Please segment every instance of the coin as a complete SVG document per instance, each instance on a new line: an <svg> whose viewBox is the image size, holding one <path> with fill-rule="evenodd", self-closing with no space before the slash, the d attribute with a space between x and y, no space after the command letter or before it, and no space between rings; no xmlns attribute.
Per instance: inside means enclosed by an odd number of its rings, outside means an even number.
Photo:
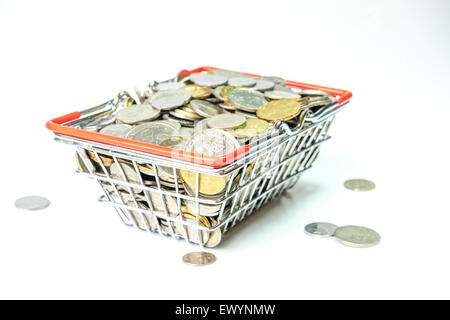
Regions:
<svg viewBox="0 0 450 320"><path fill-rule="evenodd" d="M242 125L246 122L246 118L242 116L231 114L222 114L209 118L209 119L207 123L210 128L219 129L230 129L238 127Z"/></svg>
<svg viewBox="0 0 450 320"><path fill-rule="evenodd" d="M257 117L255 113L253 112L249 112L237 109L236 109L234 113L236 115L244 116L245 118L249 118L256 119Z"/></svg>
<svg viewBox="0 0 450 320"><path fill-rule="evenodd" d="M142 211L127 209L123 208L122 210L129 221L136 221L136 225L139 229L146 230L147 228L147 223L150 230L155 231L157 227L155 220L154 215L150 213L142 213ZM150 209L140 202L137 202L138 208L147 211ZM130 207L135 207L135 202L131 200L124 203Z"/></svg>
<svg viewBox="0 0 450 320"><path fill-rule="evenodd" d="M222 92L225 87L224 85L220 86L219 86L213 89L213 93L214 97L215 97L219 100L224 101L224 97L222 96Z"/></svg>
<svg viewBox="0 0 450 320"><path fill-rule="evenodd" d="M208 241L210 236L210 231L200 230L198 228L187 225L184 225L180 222L174 222L173 225L175 233L179 235L184 236L184 230L183 232L184 226L186 231L188 240L194 243L201 244L205 245ZM183 214L183 220L187 222L196 226L202 226L200 227L210 228L211 224L207 218L203 216L199 216L199 222L197 225L197 217L189 212L183 211L186 210L182 208Z"/></svg>
<svg viewBox="0 0 450 320"><path fill-rule="evenodd" d="M365 248L377 245L381 239L380 235L375 231L371 229L365 227L359 226L343 226L336 229L335 234L335 238L340 242L345 245L358 248Z"/></svg>
<svg viewBox="0 0 450 320"><path fill-rule="evenodd" d="M182 150L186 142L186 138L185 138L181 136L170 136L163 140L160 144L161 146L168 147L173 149ZM172 182L175 180L174 172L172 167L158 165L159 172L160 178L167 181Z"/></svg>
<svg viewBox="0 0 450 320"><path fill-rule="evenodd" d="M223 87L220 94L222 98L223 101L228 101L228 92L232 89L239 88L243 88L240 86L232 86L226 85L228 86L223 86Z"/></svg>
<svg viewBox="0 0 450 320"><path fill-rule="evenodd" d="M117 112L116 117L121 123L130 124L135 124L139 122L150 121L155 119L159 117L160 112L148 104L140 104L138 105L133 105L129 107L123 109Z"/></svg>
<svg viewBox="0 0 450 320"><path fill-rule="evenodd" d="M220 75L208 74L201 74L193 78L190 79L196 84L202 86L210 87L214 87L225 84L227 82L227 78Z"/></svg>
<svg viewBox="0 0 450 320"><path fill-rule="evenodd" d="M183 105L191 98L191 94L188 90L180 89L175 89L173 90L169 90L159 91L152 95L148 100L152 106L160 110L171 110Z"/></svg>
<svg viewBox="0 0 450 320"><path fill-rule="evenodd" d="M215 247L219 245L222 239L222 232L220 228L210 232L208 241L205 244L205 246L210 248Z"/></svg>
<svg viewBox="0 0 450 320"><path fill-rule="evenodd" d="M267 80L272 82L276 84L274 85L278 85L285 86L286 82L286 80L280 77L276 76L263 76L258 79L265 80Z"/></svg>
<svg viewBox="0 0 450 320"><path fill-rule="evenodd" d="M25 210L34 211L43 209L47 208L50 204L50 201L46 198L41 196L27 196L19 198L15 202L15 206L16 208Z"/></svg>
<svg viewBox="0 0 450 320"><path fill-rule="evenodd" d="M200 215L205 216L217 216L221 208L221 204L216 205L212 204L209 204L199 203L199 209ZM188 200L184 200L185 205L187 209L194 213L197 212L197 205L195 201Z"/></svg>
<svg viewBox="0 0 450 320"><path fill-rule="evenodd" d="M216 257L212 253L206 252L190 252L192 253L185 254L182 259L183 262L190 265L197 266L203 266L211 264L215 262L216 261Z"/></svg>
<svg viewBox="0 0 450 320"><path fill-rule="evenodd" d="M112 124L107 126L100 130L101 135L102 134L114 136L122 138L125 138L127 134L132 128L132 126L125 124Z"/></svg>
<svg viewBox="0 0 450 320"><path fill-rule="evenodd" d="M158 122L162 123L166 123L171 126L176 130L180 130L182 127L180 123L176 121L164 120L158 120Z"/></svg>
<svg viewBox="0 0 450 320"><path fill-rule="evenodd" d="M200 173L198 178L199 188L199 193L207 195L215 195L219 194L225 190L226 184L226 177L222 176L216 176L204 174ZM196 173L191 171L184 170L180 170L180 174L186 184L194 191L196 187Z"/></svg>
<svg viewBox="0 0 450 320"><path fill-rule="evenodd" d="M96 153L99 155L97 157L93 151L88 150L87 153L90 159L97 163L99 163L99 159L97 158L99 157L103 164L104 166L108 167L112 165L114 161L112 157L109 157Z"/></svg>
<svg viewBox="0 0 450 320"><path fill-rule="evenodd" d="M214 129L208 129L199 132L193 135L186 144L184 150L188 152L193 152L208 155L220 156L225 155L240 147L239 142L230 134L222 130ZM214 176L200 173L198 176L198 192L208 195L217 195L225 190L226 182L226 176ZM194 191L196 190L196 173L191 171L184 170L180 170L180 173L185 183Z"/></svg>
<svg viewBox="0 0 450 320"><path fill-rule="evenodd" d="M346 188L353 191L370 191L374 189L376 184L371 181L363 179L351 179L344 182L345 189Z"/></svg>
<svg viewBox="0 0 450 320"><path fill-rule="evenodd" d="M260 119L256 119L248 118L245 123L245 124L239 127L234 129L231 133L236 137L254 137L259 135L267 131L269 127L269 123L267 121Z"/></svg>
<svg viewBox="0 0 450 320"><path fill-rule="evenodd" d="M296 94L296 93L278 90L273 90L271 91L266 91L264 92L264 96L270 99L296 99L300 98L300 95Z"/></svg>
<svg viewBox="0 0 450 320"><path fill-rule="evenodd" d="M212 90L208 87L195 85L193 84L189 84L191 85L187 85L182 89L189 91L193 99L203 99L208 97L212 94Z"/></svg>
<svg viewBox="0 0 450 320"><path fill-rule="evenodd" d="M295 117L300 113L301 109L301 103L293 100L286 99L277 100L271 101L260 107L257 111L257 116L262 119L270 121L285 120L285 121L291 119Z"/></svg>
<svg viewBox="0 0 450 320"><path fill-rule="evenodd" d="M234 88L228 91L228 102L237 108L241 109L248 112L255 112L263 105L268 102L262 93L250 89L240 88Z"/></svg>
<svg viewBox="0 0 450 320"><path fill-rule="evenodd" d="M254 78L246 77L234 77L229 79L228 80L228 84L232 86L253 87L256 83L256 81Z"/></svg>
<svg viewBox="0 0 450 320"><path fill-rule="evenodd" d="M184 127L194 127L194 122L190 120L185 120L180 118L174 117L169 114L163 114L162 118L166 120L165 121L176 123Z"/></svg>
<svg viewBox="0 0 450 320"><path fill-rule="evenodd" d="M115 122L115 118L113 116L107 115L106 115L85 123L80 124L81 129L89 131L97 131L108 125L109 125Z"/></svg>
<svg viewBox="0 0 450 320"><path fill-rule="evenodd" d="M158 91L169 90L178 89L182 88L186 86L186 84L182 82L162 82L160 83L156 83L153 87L154 89Z"/></svg>
<svg viewBox="0 0 450 320"><path fill-rule="evenodd" d="M168 137L173 135L176 131L173 126L163 121L154 121L156 122L151 122L139 125L130 130L127 135L127 139L135 140L157 145L162 141Z"/></svg>
<svg viewBox="0 0 450 320"><path fill-rule="evenodd" d="M124 163L120 163L121 170L117 164L113 163L110 168L111 174L111 178L116 180L128 182L134 184L140 184L140 180L138 175L137 173L132 166L128 165ZM134 187L133 189L132 187L133 192L137 193L141 193L142 189ZM129 189L125 186L121 186L126 190L128 190ZM123 171L123 176L122 173L122 169Z"/></svg>
<svg viewBox="0 0 450 320"><path fill-rule="evenodd" d="M223 76L227 78L228 79L235 77L247 77L243 73L235 71L224 69L217 69L212 71L212 74Z"/></svg>
<svg viewBox="0 0 450 320"><path fill-rule="evenodd" d="M269 90L274 88L275 84L273 81L266 80L264 79L256 79L256 84L251 88L254 90L264 91Z"/></svg>
<svg viewBox="0 0 450 320"><path fill-rule="evenodd" d="M174 111L170 111L169 114L175 117L180 118L186 120L193 121L201 119L203 119L204 118L200 116L195 113L190 112L182 109L175 109Z"/></svg>
<svg viewBox="0 0 450 320"><path fill-rule="evenodd" d="M323 238L330 237L334 236L335 231L338 227L335 225L330 223L322 222L314 222L316 223L311 223L305 226L305 233L311 236Z"/></svg>
<svg viewBox="0 0 450 320"><path fill-rule="evenodd" d="M222 112L215 105L209 102L202 100L191 100L190 103L191 108L198 114L203 117L211 117L219 114Z"/></svg>

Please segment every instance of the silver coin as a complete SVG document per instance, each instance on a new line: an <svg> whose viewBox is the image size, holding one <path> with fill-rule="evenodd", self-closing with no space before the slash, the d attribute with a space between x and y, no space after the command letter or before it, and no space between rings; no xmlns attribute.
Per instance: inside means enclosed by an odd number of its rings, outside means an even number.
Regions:
<svg viewBox="0 0 450 320"><path fill-rule="evenodd" d="M208 129L197 133L192 136L190 140L186 144L184 150L190 152L194 152L212 156L220 156L225 155L231 152L240 147L238 141L229 133L222 130L216 129Z"/></svg>
<svg viewBox="0 0 450 320"><path fill-rule="evenodd" d="M162 121L165 121L172 122L184 127L194 127L195 123L194 121L186 120L174 117L169 114L163 114L162 118L165 119Z"/></svg>
<svg viewBox="0 0 450 320"><path fill-rule="evenodd" d="M346 188L353 191L370 191L374 189L376 184L371 181L364 179L351 179L344 182L345 189Z"/></svg>
<svg viewBox="0 0 450 320"><path fill-rule="evenodd" d="M242 116L233 114L229 113L231 114L222 114L209 118L207 123L210 128L219 129L230 129L238 127L246 123L246 118Z"/></svg>
<svg viewBox="0 0 450 320"><path fill-rule="evenodd" d="M178 134L178 131L174 136L170 136L163 140L160 144L162 146L175 149L182 150L184 146L187 141L183 136Z"/></svg>
<svg viewBox="0 0 450 320"><path fill-rule="evenodd" d="M155 90L159 91L168 90L179 89L184 87L187 85L183 82L164 82L160 83L156 83L153 87Z"/></svg>
<svg viewBox="0 0 450 320"><path fill-rule="evenodd" d="M296 94L296 93L278 90L273 90L269 91L265 91L264 93L265 97L269 98L270 99L295 99L300 98L300 95Z"/></svg>
<svg viewBox="0 0 450 320"><path fill-rule="evenodd" d="M101 117L88 122L84 122L80 124L80 128L84 130L91 131L97 131L108 125L109 125L115 122L115 118L112 116L106 115L108 116L103 116Z"/></svg>
<svg viewBox="0 0 450 320"><path fill-rule="evenodd" d="M107 126L100 130L101 135L102 134L109 135L122 138L125 138L127 134L132 128L132 126L125 124L112 124Z"/></svg>
<svg viewBox="0 0 450 320"><path fill-rule="evenodd" d="M249 112L241 110L235 110L234 114L237 115L243 116L247 118L249 118L256 119L257 117L255 113L251 112Z"/></svg>
<svg viewBox="0 0 450 320"><path fill-rule="evenodd" d="M228 85L233 86L251 87L255 85L256 84L256 80L254 78L246 77L236 77L228 79Z"/></svg>
<svg viewBox="0 0 450 320"><path fill-rule="evenodd" d="M330 94L323 91L317 90L307 89L303 89L305 90L301 90L300 94L308 96L330 96Z"/></svg>
<svg viewBox="0 0 450 320"><path fill-rule="evenodd" d="M224 99L221 93L222 93L222 91L225 86L221 85L223 86L219 86L213 89L213 93L214 97L215 97L220 100L223 101L224 101Z"/></svg>
<svg viewBox="0 0 450 320"><path fill-rule="evenodd" d="M178 135L185 138L186 139L188 139L194 134L195 130L194 128L184 127L183 127L178 130L177 135Z"/></svg>
<svg viewBox="0 0 450 320"><path fill-rule="evenodd" d="M267 80L263 79L256 79L256 84L251 88L254 90L264 91L273 89L275 85L276 84L272 81Z"/></svg>
<svg viewBox="0 0 450 320"><path fill-rule="evenodd" d="M221 113L221 110L218 108L213 104L207 101L201 100L190 100L190 105L194 112L204 117L211 117L217 115Z"/></svg>
<svg viewBox="0 0 450 320"><path fill-rule="evenodd" d="M164 121L154 121L156 122L151 122L139 125L130 130L127 135L127 139L135 140L157 145L159 145L162 141L170 136L174 135L176 130L173 126L169 124Z"/></svg>
<svg viewBox="0 0 450 320"><path fill-rule="evenodd" d="M214 87L218 86L223 85L227 82L227 78L223 76L211 74L201 74L193 78L190 79L196 84L201 86Z"/></svg>
<svg viewBox="0 0 450 320"><path fill-rule="evenodd" d="M273 89L275 91L283 91L292 93L292 92L299 94L299 92L294 92L293 89L294 88L283 86L285 85L275 85Z"/></svg>
<svg viewBox="0 0 450 320"><path fill-rule="evenodd" d="M187 90L181 89L175 89L173 90L169 90L159 91L152 95L149 99L150 104L157 109L162 110L171 110L183 105L188 102L191 97L191 93Z"/></svg>
<svg viewBox="0 0 450 320"><path fill-rule="evenodd" d="M247 77L247 76L240 72L224 69L217 69L212 72L213 74L223 76L227 78L228 79L236 77Z"/></svg>
<svg viewBox="0 0 450 320"><path fill-rule="evenodd" d="M135 170L133 166L127 164L121 163L120 164L121 170L118 165L114 162L111 166L110 168L111 174L110 173L111 177L112 178L116 180L123 181L135 184L140 184L140 180L138 174ZM132 188L133 192L138 193L139 193L143 190L142 189L136 188ZM121 186L123 190L127 190L129 189L125 186ZM122 173L123 170L123 175Z"/></svg>
<svg viewBox="0 0 450 320"><path fill-rule="evenodd" d="M135 124L140 122L151 121L159 117L160 111L154 108L148 104L142 104L138 105L134 105L125 108L117 112L116 119L122 123L127 124Z"/></svg>
<svg viewBox="0 0 450 320"><path fill-rule="evenodd" d="M238 108L248 112L256 112L260 107L268 102L262 93L250 89L240 88L233 88L228 93L228 99L230 103Z"/></svg>
<svg viewBox="0 0 450 320"><path fill-rule="evenodd" d="M217 216L219 213L221 209L221 204L217 205L209 204L205 204L199 203L199 209L200 215L205 216ZM184 202L187 208L192 212L196 213L197 211L197 206L195 201L188 200L184 200Z"/></svg>
<svg viewBox="0 0 450 320"><path fill-rule="evenodd" d="M215 230L214 230L209 233L209 238L207 242L205 244L206 247L210 248L215 247L219 245L222 239L222 232L220 228L219 228ZM213 225L217 223L215 220L211 219Z"/></svg>
<svg viewBox="0 0 450 320"><path fill-rule="evenodd" d="M19 209L28 210L32 211L39 210L47 208L50 204L50 202L47 198L40 196L26 196L21 198L20 198L15 201L15 207Z"/></svg>
<svg viewBox="0 0 450 320"><path fill-rule="evenodd" d="M323 238L330 237L334 236L335 231L338 227L335 225L330 223L322 222L314 222L316 223L311 223L307 225L306 225L304 229L306 234L310 235L310 236Z"/></svg>
<svg viewBox="0 0 450 320"><path fill-rule="evenodd" d="M175 128L173 129L180 130L182 127L180 123L176 121L166 120L158 120L158 122L161 122L166 123L171 126Z"/></svg>
<svg viewBox="0 0 450 320"><path fill-rule="evenodd" d="M195 124L195 128L194 129L196 132L206 130L210 128L208 127L207 123L209 119L207 118L205 119L204 119L200 121L199 121Z"/></svg>
<svg viewBox="0 0 450 320"><path fill-rule="evenodd" d="M343 226L336 229L335 234L335 238L340 242L345 245L358 248L365 248L377 245L381 239L380 235L375 231L371 229L365 227L359 226Z"/></svg>
<svg viewBox="0 0 450 320"><path fill-rule="evenodd" d="M280 77L276 76L263 76L259 79L266 80L270 81L278 85L284 86L286 84L286 80Z"/></svg>
<svg viewBox="0 0 450 320"><path fill-rule="evenodd" d="M211 264L215 262L217 257L213 254L208 252L190 252L192 253L185 254L182 259L183 262L190 265L199 266L203 266Z"/></svg>
<svg viewBox="0 0 450 320"><path fill-rule="evenodd" d="M137 227L143 230L146 230L148 224L149 230L156 230L157 228L155 218L153 214L149 212L147 213L143 213L140 211L129 209L121 209L125 216L129 221L131 223L135 222ZM147 211L150 209L141 202L137 202L138 208ZM132 207L136 207L134 201L130 200L130 201L125 202L125 205Z"/></svg>

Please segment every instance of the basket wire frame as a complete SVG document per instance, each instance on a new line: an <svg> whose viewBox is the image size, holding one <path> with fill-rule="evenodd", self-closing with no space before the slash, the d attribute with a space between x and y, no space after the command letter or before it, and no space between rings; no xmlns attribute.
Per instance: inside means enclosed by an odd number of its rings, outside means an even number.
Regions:
<svg viewBox="0 0 450 320"><path fill-rule="evenodd" d="M161 159L144 154L137 154L128 150L60 135L55 135L58 141L76 145L77 153L84 169L76 170L81 174L97 181L104 193L99 200L112 206L125 224L147 232L158 233L165 236L208 247L208 236L214 232L225 233L266 204L280 196L285 190L292 188L304 172L310 168L318 156L321 144L329 139L328 131L337 111L310 122L306 128L299 128L293 132L285 123L278 124L270 137L255 144L248 155L223 168L216 169L168 159ZM227 182L224 193L220 199L206 199L199 194L199 174L206 174L225 178ZM188 194L179 179L180 175L179 170L187 170L195 172L195 188ZM164 181L157 166L164 166L171 168L173 178L173 186L169 189L163 186ZM209 218L210 225L204 224L204 218L201 214L201 206L215 206L219 208L213 218ZM153 185L146 185L139 167L145 165L153 171ZM112 176L109 168L105 164L106 157L120 169L120 177ZM186 200L195 204L194 219L186 219ZM132 181L123 169L123 163L133 169L138 180ZM169 210L167 202L169 198L176 200L176 212ZM162 204L162 210L155 210L155 200Z"/></svg>

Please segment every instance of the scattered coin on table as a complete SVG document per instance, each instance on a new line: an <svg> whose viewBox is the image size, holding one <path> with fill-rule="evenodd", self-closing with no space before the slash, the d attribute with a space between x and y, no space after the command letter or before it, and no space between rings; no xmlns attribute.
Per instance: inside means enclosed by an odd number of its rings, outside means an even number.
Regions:
<svg viewBox="0 0 450 320"><path fill-rule="evenodd" d="M366 248L371 247L376 245L380 242L381 238L379 234L375 231L371 229L365 227L359 226L353 226L343 226L336 229L335 234L335 238L341 243L347 246L358 248Z"/></svg>
<svg viewBox="0 0 450 320"><path fill-rule="evenodd" d="M15 201L15 207L19 209L27 210L32 211L41 210L46 208L50 205L50 201L46 198L41 196L26 196L21 198L20 198Z"/></svg>
<svg viewBox="0 0 450 320"><path fill-rule="evenodd" d="M351 179L344 182L345 189L346 188L353 191L370 191L374 189L375 189L375 185L376 184L371 181L364 179Z"/></svg>
<svg viewBox="0 0 450 320"><path fill-rule="evenodd" d="M338 227L335 225L330 223L324 222L314 222L316 223L311 223L305 226L305 233L311 236L316 237L322 238L333 237L335 233L335 231Z"/></svg>
<svg viewBox="0 0 450 320"><path fill-rule="evenodd" d="M190 252L192 253L185 254L182 259L183 262L189 265L198 266L205 266L213 263L216 261L216 257L214 254L207 252Z"/></svg>

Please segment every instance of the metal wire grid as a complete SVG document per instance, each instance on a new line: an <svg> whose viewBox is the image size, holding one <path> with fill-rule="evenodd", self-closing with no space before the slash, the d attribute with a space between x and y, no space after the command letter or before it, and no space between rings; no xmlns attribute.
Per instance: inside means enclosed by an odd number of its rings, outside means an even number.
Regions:
<svg viewBox="0 0 450 320"><path fill-rule="evenodd" d="M205 239L211 232L218 231L224 233L267 203L281 195L285 190L294 186L303 172L310 168L317 157L322 143L329 139L328 131L336 113L342 109L331 105L312 117L307 127L307 121L293 132L285 123L277 123L272 134L251 146L249 154L229 165L216 169L176 160L145 154L117 147L60 135L56 135L56 140L76 145L78 154L87 170L77 170L81 174L97 180L104 194L99 200L112 205L125 224L145 231L152 232L198 244L203 247L206 243ZM199 193L199 174L226 177L227 184L224 195L219 199L205 199ZM179 173L181 169L195 172L196 183L193 196L185 193L179 180ZM211 205L220 207L217 216L210 220L211 226L205 226L199 214L201 205ZM158 170L158 165L172 168L174 180L174 189L165 189ZM146 186L138 167L146 163L154 173L155 186ZM120 170L121 179L114 179L101 157L110 157ZM187 221L183 209L186 200L195 203L195 221ZM120 163L129 164L135 171L139 181L129 181ZM169 212L166 197L173 197L177 203L177 213ZM164 208L161 212L154 209L154 196L159 196ZM92 162L85 153L91 151L96 160ZM124 199L124 190L128 195L128 200Z"/></svg>

